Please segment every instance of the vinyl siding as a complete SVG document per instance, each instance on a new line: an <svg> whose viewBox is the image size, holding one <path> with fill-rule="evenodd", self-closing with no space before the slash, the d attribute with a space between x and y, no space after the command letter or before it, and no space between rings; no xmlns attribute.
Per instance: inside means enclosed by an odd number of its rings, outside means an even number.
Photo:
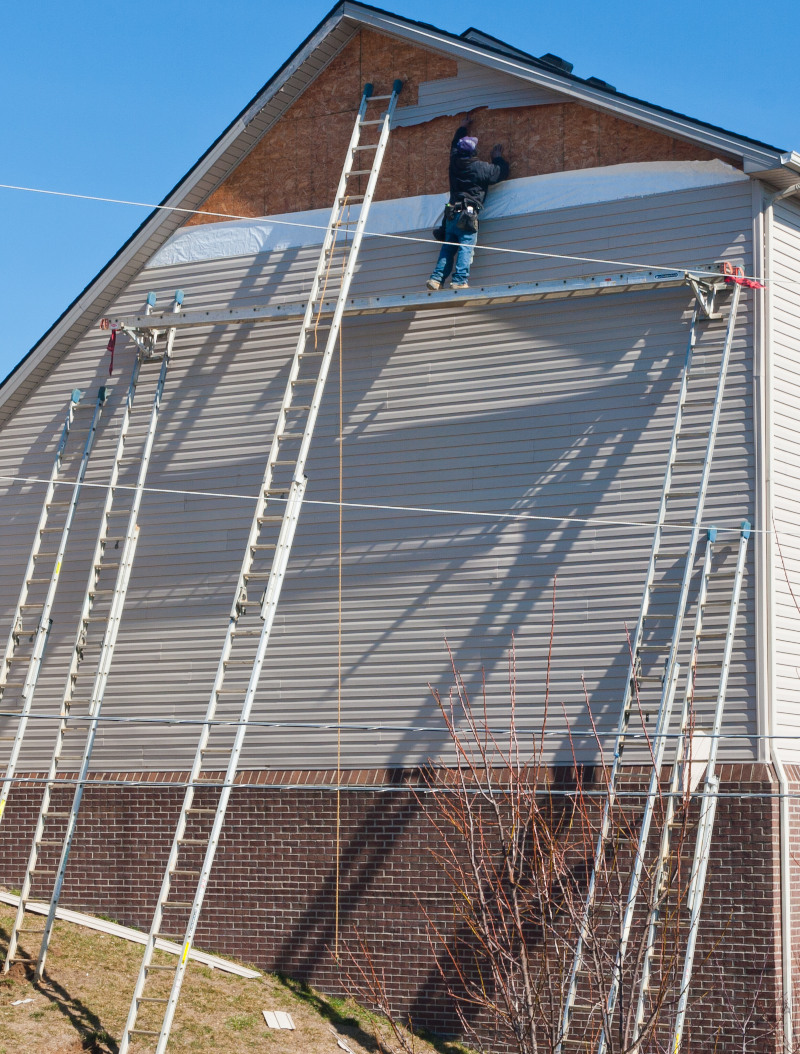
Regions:
<svg viewBox="0 0 800 1054"><path fill-rule="evenodd" d="M795 204L784 201L774 205L772 228L771 344L773 377L773 497L776 538L774 561L775 702L778 732L797 737L800 733L800 608L800 500L798 426L800 418L800 211ZM790 739L781 744L782 755L791 763L800 762L800 741Z"/></svg>
<svg viewBox="0 0 800 1054"><path fill-rule="evenodd" d="M495 70L465 61L458 61L458 76L421 83L419 90L419 98L416 105L399 107L393 123L395 127L407 126L424 122L439 116L465 113L474 107L494 108L538 105L563 102L563 96L528 83L511 78Z"/></svg>
<svg viewBox="0 0 800 1054"><path fill-rule="evenodd" d="M550 704L553 757L567 759L562 713L587 730L584 682L594 717L605 731L615 727L627 664L625 630L635 625L652 534L651 527L609 525L602 518L650 524L656 511L692 304L687 290L554 302L346 319L344 327L343 466L344 510L342 686L343 721L371 728L343 732L342 759L346 768L406 764L438 756L445 745L429 685L447 694L451 681L447 647L477 701L484 672L491 720L501 727L507 718L509 645L514 634L519 722L530 729L541 719L555 575L557 579ZM254 327L205 328L178 335L150 471L148 492L140 515L141 539L106 697L105 716L201 719L211 687L252 509L296 337L296 322ZM307 496L254 713L255 720L308 724L336 721L338 509L339 454L338 377L333 367L308 466ZM484 223L483 244L669 266L730 258L750 267L751 187L735 184ZM151 287L165 305L176 287L185 289L187 310L304 295L315 262L314 248L150 270L130 284L114 305L118 314L135 312ZM1 432L0 473L31 477L46 476L67 394L76 385L96 389L107 369L104 334L95 329L76 344ZM738 326L705 518L724 527L752 513L751 301L745 296ZM84 496L60 590L36 706L52 714L60 698L102 499L89 489ZM188 768L198 729L108 725L97 740L95 768ZM6 633L43 488L3 481L0 515L0 628ZM352 295L417 289L433 265L431 245L366 239ZM250 767L330 767L336 760L336 734L328 729L253 727L243 763ZM755 696L752 577L748 572L730 682L727 729L738 737L753 733ZM485 252L478 252L471 279L477 285L610 270L608 264ZM101 484L108 475L133 349L120 340L112 395L88 478ZM42 766L50 748L44 720L34 722L21 767ZM695 360L701 376L705 350L722 341L719 322L702 335ZM751 758L750 742L740 738L725 744L725 758ZM155 374L149 366L136 405L147 408Z"/></svg>

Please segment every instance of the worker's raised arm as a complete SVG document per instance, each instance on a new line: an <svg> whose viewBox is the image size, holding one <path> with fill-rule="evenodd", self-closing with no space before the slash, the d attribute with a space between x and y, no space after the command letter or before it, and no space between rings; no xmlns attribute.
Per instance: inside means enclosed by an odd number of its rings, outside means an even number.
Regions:
<svg viewBox="0 0 800 1054"><path fill-rule="evenodd" d="M460 139L468 135L469 129L469 124L462 124L455 132L451 145L451 152L455 150Z"/></svg>
<svg viewBox="0 0 800 1054"><path fill-rule="evenodd" d="M492 148L490 169L491 173L489 180L490 185L495 184L508 178L510 169L509 163L502 157L502 144L497 144Z"/></svg>

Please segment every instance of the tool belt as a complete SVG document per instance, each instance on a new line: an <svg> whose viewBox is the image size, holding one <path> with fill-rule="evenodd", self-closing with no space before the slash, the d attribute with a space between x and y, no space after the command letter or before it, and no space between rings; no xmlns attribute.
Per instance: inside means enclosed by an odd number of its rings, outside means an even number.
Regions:
<svg viewBox="0 0 800 1054"><path fill-rule="evenodd" d="M447 203L444 208L444 213L441 223L432 232L432 236L437 240L446 241L446 224L454 219L459 229L471 233L478 233L478 216L479 208L473 205L462 202L458 202L454 204Z"/></svg>
<svg viewBox="0 0 800 1054"><path fill-rule="evenodd" d="M457 227L464 232L477 234L479 225L478 222L478 207L462 201L445 207L445 222L448 218L447 210L450 209L450 216L455 218Z"/></svg>

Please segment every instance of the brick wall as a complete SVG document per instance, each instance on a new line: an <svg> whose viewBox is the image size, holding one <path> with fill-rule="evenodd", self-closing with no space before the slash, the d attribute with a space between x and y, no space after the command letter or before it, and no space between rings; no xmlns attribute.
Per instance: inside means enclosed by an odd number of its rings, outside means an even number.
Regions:
<svg viewBox="0 0 800 1054"><path fill-rule="evenodd" d="M335 773L260 773L244 773L234 790L197 941L202 948L237 956L266 970L279 970L330 991L341 990L341 977L330 953L334 937L336 796L331 787ZM780 1015L779 936L778 803L770 772L763 766L723 766L723 783L697 957L696 989L708 990L690 1009L686 1051L778 1051L775 1023ZM362 933L385 971L399 1007L411 1012L415 1021L443 1034L457 1030L445 1002L415 896L443 922L449 916L443 883L431 859L432 832L398 771L346 773L348 788L342 793L340 911L342 934ZM125 785L143 774L102 774L105 783L87 787L62 902L64 906L104 913L136 927L148 928L181 800L180 773L148 773L151 786ZM20 783L14 790L0 833L0 882L13 886L20 883L41 790L39 783ZM755 1000L757 1011L748 1027L749 1046L742 1047L742 1028Z"/></svg>

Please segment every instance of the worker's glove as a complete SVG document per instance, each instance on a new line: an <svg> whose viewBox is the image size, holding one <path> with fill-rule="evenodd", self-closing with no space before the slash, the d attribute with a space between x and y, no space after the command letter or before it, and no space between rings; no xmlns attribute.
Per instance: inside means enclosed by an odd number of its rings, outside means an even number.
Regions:
<svg viewBox="0 0 800 1054"><path fill-rule="evenodd" d="M491 160L497 160L502 158L503 148L503 143L498 143L493 146L491 153Z"/></svg>

